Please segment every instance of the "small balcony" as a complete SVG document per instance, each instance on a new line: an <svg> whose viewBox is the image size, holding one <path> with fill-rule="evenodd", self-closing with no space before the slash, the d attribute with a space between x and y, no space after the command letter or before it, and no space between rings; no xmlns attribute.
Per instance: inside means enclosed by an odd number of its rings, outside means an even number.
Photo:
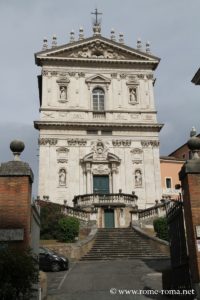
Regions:
<svg viewBox="0 0 200 300"><path fill-rule="evenodd" d="M106 117L106 112L104 111L93 111L93 119L105 119Z"/></svg>
<svg viewBox="0 0 200 300"><path fill-rule="evenodd" d="M96 193L98 194L88 194L75 196L73 200L75 209L76 208L80 208L99 207L111 206L116 207L123 207L127 206L136 207L137 205L137 201L138 197L133 193L134 194L115 193L109 194L100 194Z"/></svg>

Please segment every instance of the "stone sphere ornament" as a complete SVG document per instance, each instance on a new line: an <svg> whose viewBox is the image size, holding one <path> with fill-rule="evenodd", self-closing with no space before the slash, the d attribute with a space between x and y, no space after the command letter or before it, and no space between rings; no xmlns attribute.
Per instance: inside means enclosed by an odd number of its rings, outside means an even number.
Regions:
<svg viewBox="0 0 200 300"><path fill-rule="evenodd" d="M17 140L13 140L10 144L10 148L14 155L14 160L20 160L19 157L21 153L22 153L25 148L25 143L24 145L23 141Z"/></svg>
<svg viewBox="0 0 200 300"><path fill-rule="evenodd" d="M189 139L188 144L188 148L193 151L196 150L198 150L196 151L200 150L200 138L199 138L195 136L193 136L193 137Z"/></svg>

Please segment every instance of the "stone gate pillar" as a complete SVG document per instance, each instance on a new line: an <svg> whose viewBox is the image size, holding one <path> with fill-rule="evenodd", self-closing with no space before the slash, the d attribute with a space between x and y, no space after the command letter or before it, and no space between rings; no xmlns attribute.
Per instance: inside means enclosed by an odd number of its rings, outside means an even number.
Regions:
<svg viewBox="0 0 200 300"><path fill-rule="evenodd" d="M188 160L183 166L179 174L179 177L181 181L183 192L183 198L185 218L185 222L187 238L187 242L189 254L189 264L191 275L192 284L195 289L197 294L197 298L200 299L200 160L199 156L200 144L200 139L195 136L197 132L192 131L190 140L188 142L188 148L192 151L193 155L192 159Z"/></svg>
<svg viewBox="0 0 200 300"><path fill-rule="evenodd" d="M21 161L19 157L21 152L24 150L24 142L14 140L10 145L10 147L13 152L14 156L14 160L4 163L0 164L0 241L15 247L24 248L31 246L31 193L33 178L33 174L31 169L27 163ZM39 233L38 235L38 245L39 243Z"/></svg>

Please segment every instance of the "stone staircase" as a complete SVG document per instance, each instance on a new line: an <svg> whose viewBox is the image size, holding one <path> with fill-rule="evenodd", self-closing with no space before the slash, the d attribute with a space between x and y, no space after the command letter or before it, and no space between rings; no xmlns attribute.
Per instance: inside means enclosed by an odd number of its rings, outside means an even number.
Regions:
<svg viewBox="0 0 200 300"><path fill-rule="evenodd" d="M148 259L160 259L169 258L169 251L168 246L162 244L143 235L135 230L131 228L116 228L108 229L99 229L97 233L95 241L90 251L80 259L83 261L92 260L103 260L126 259L135 259L139 258Z"/></svg>

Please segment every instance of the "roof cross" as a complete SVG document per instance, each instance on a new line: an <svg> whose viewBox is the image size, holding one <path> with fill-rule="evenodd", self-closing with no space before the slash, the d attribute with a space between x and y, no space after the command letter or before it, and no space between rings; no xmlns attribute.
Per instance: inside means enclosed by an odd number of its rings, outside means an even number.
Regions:
<svg viewBox="0 0 200 300"><path fill-rule="evenodd" d="M100 19L98 22L98 15L102 15L102 13L98 12L98 10L96 7L95 12L90 13L96 16L95 19L95 24L93 25L99 25L100 23Z"/></svg>

